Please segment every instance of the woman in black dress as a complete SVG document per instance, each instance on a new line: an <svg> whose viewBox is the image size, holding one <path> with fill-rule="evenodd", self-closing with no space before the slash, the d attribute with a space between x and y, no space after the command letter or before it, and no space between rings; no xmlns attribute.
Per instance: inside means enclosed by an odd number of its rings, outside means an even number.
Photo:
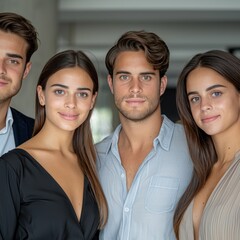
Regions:
<svg viewBox="0 0 240 240"><path fill-rule="evenodd" d="M90 118L96 99L98 88L98 78L94 66L88 57L81 51L66 50L57 54L50 59L42 70L37 86L35 127L33 137L28 141L0 157L0 239L72 239L85 240L98 239L97 232L105 225L107 218L107 204L97 177L95 162L95 153L90 126Z"/></svg>

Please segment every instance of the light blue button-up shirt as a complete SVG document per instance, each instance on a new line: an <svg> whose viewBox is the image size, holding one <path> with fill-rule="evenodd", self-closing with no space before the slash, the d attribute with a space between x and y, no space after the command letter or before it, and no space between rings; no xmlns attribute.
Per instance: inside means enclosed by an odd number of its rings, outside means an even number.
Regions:
<svg viewBox="0 0 240 240"><path fill-rule="evenodd" d="M0 156L1 156L5 153L14 148L15 148L14 132L13 131L12 125L14 120L13 119L12 113L10 108L9 107L7 114L6 120L6 124L4 128L0 130Z"/></svg>
<svg viewBox="0 0 240 240"><path fill-rule="evenodd" d="M154 139L153 148L144 160L138 170L132 183L131 188L127 192L126 174L121 162L118 150L118 140L121 124L117 127L114 133L96 145L98 160L98 168L100 181L108 203L109 211L109 216L107 224L104 229L100 234L100 240L175 240L173 228L173 217L175 208L177 203L190 181L192 173L192 165L182 125L173 123L165 115L159 135Z"/></svg>

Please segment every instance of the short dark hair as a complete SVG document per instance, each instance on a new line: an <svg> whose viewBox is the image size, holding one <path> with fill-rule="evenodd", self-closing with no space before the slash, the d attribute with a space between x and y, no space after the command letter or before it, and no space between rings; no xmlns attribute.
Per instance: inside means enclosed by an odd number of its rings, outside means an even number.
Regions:
<svg viewBox="0 0 240 240"><path fill-rule="evenodd" d="M120 52L127 51L144 51L144 52L149 63L153 65L154 69L159 70L160 74L160 77L164 76L168 68L170 55L169 50L165 42L156 34L151 32L147 32L142 30L143 31L129 31L123 34L112 48L108 52L105 59L105 63L109 74L113 77L113 72L115 61Z"/></svg>
<svg viewBox="0 0 240 240"><path fill-rule="evenodd" d="M32 55L38 48L38 34L35 29L31 22L22 16L15 13L7 12L3 12L1 13L0 14L0 30L6 32L12 33L17 35L22 38L27 42L28 46L27 52L26 55L26 63L29 62Z"/></svg>

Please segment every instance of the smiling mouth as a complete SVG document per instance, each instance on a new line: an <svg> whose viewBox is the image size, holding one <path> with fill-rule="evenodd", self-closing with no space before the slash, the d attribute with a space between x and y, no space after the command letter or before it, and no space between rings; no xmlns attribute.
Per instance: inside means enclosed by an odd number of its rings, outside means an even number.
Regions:
<svg viewBox="0 0 240 240"><path fill-rule="evenodd" d="M61 117L67 120L76 120L78 118L79 114L71 114L59 113Z"/></svg>
<svg viewBox="0 0 240 240"><path fill-rule="evenodd" d="M208 117L204 118L201 120L203 123L207 123L215 121L219 116L218 115L216 116Z"/></svg>

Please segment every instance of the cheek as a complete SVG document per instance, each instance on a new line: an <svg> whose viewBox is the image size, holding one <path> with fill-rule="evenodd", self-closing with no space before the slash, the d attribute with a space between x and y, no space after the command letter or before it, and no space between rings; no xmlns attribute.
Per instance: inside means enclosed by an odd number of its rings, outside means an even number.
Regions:
<svg viewBox="0 0 240 240"><path fill-rule="evenodd" d="M123 84L123 83L121 84L117 82L117 84L116 82L113 86L113 94L116 95L123 95L129 92L129 88L130 88L128 84L127 83Z"/></svg>
<svg viewBox="0 0 240 240"><path fill-rule="evenodd" d="M18 92L20 90L22 83L21 81L17 81L19 82L15 82L13 86L12 84L12 88L14 92Z"/></svg>
<svg viewBox="0 0 240 240"><path fill-rule="evenodd" d="M77 103L76 108L78 108L79 110L86 111L92 110L91 109L94 104L93 98L90 98L86 99L77 99L76 105Z"/></svg>
<svg viewBox="0 0 240 240"><path fill-rule="evenodd" d="M200 120L199 118L199 114L200 112L195 105L194 107L192 106L190 107L191 113L193 118L196 123Z"/></svg>
<svg viewBox="0 0 240 240"><path fill-rule="evenodd" d="M79 108L86 112L88 112L93 108L94 104L92 101L88 101L90 102L80 103Z"/></svg>
<svg viewBox="0 0 240 240"><path fill-rule="evenodd" d="M14 77L12 78L13 82L13 85L15 89L19 89L21 87L22 83L22 79L20 75L21 74L16 74L15 79Z"/></svg>
<svg viewBox="0 0 240 240"><path fill-rule="evenodd" d="M64 106L63 98L55 98L51 96L45 96L45 107L49 109L59 108L60 107Z"/></svg>
<svg viewBox="0 0 240 240"><path fill-rule="evenodd" d="M12 74L12 79L15 79L15 84L17 85L21 85L23 77L24 77L24 68L14 68L14 67L10 69L10 71Z"/></svg>

